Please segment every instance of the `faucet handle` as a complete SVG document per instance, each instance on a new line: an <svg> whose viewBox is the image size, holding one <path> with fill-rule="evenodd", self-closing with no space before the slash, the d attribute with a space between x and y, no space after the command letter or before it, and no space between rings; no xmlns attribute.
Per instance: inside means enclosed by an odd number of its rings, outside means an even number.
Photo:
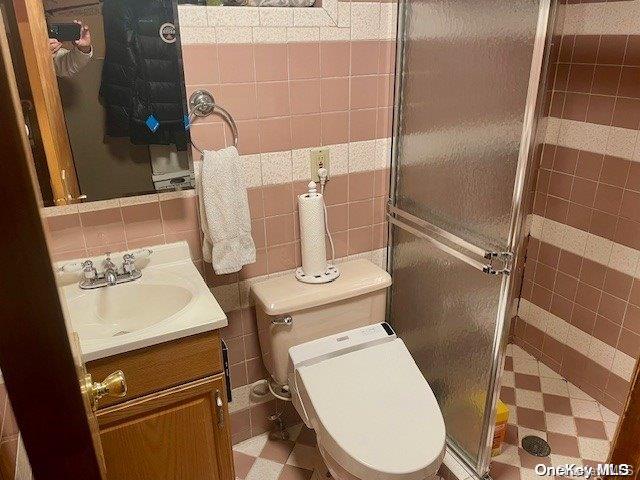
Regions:
<svg viewBox="0 0 640 480"><path fill-rule="evenodd" d="M97 271L93 265L93 262L90 260L85 260L82 264L83 275L84 279L89 281L94 280L97 276Z"/></svg>
<svg viewBox="0 0 640 480"><path fill-rule="evenodd" d="M123 262L122 267L124 272L130 274L136 271L135 262L135 258L134 254L130 253L128 253L123 255Z"/></svg>
<svg viewBox="0 0 640 480"><path fill-rule="evenodd" d="M106 254L105 252L105 258L103 261L103 266L105 269L114 268L115 268L115 264L112 261L110 257L111 252L107 252Z"/></svg>

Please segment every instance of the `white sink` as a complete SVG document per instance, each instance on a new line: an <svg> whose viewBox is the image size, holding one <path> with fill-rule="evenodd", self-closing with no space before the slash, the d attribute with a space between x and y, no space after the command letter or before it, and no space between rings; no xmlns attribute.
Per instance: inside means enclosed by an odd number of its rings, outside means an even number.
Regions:
<svg viewBox="0 0 640 480"><path fill-rule="evenodd" d="M152 256L135 264L142 272L141 278L132 282L88 290L80 289L78 285L79 274L64 274L61 278L61 294L64 298L71 327L78 334L84 358L87 361L222 327L227 324L226 317L190 259L188 247L185 242L155 247ZM113 263L120 265L121 254L112 254ZM92 259L99 270L102 257Z"/></svg>

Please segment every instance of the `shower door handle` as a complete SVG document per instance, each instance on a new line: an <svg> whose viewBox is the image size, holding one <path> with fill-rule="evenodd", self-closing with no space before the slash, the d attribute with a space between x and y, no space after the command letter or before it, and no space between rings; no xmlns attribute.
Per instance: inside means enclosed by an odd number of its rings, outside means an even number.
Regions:
<svg viewBox="0 0 640 480"><path fill-rule="evenodd" d="M496 252L476 246L458 237L453 234L396 207L388 203L387 208L387 219L392 224L427 241L436 248L449 254L484 273L491 275L509 275L511 262L513 255L509 252ZM498 267L494 266L494 261L501 261L502 265ZM481 261L472 256L481 257ZM460 250L467 250L468 254ZM447 245L447 242L454 245Z"/></svg>

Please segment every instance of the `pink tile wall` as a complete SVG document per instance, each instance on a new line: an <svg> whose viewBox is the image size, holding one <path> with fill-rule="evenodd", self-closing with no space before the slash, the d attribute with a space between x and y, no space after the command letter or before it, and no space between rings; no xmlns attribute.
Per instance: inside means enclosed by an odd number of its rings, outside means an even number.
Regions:
<svg viewBox="0 0 640 480"><path fill-rule="evenodd" d="M530 238L527 251L527 258L522 291L522 297L590 335L637 360L640 354L640 280L534 238ZM515 341L539 359L613 411L621 414L630 388L630 383L588 357L588 352L577 350L556 340L537 327L517 319L514 330Z"/></svg>
<svg viewBox="0 0 640 480"><path fill-rule="evenodd" d="M584 139L572 140L578 148L567 148L567 135L561 128L557 143L540 144L537 149L534 186L527 196L531 213L595 236L602 242L614 242L636 250L640 249L640 214L640 170L638 162L590 151ZM588 336L637 361L640 356L640 316L637 280L606 265L608 258L600 258L601 264L546 243L544 230L541 240L530 237L523 277L521 297L588 334ZM553 38L546 87L543 115L602 126L639 130L640 123L640 35L567 35L560 32ZM563 344L546 334L543 327L516 318L511 333L516 342L529 350L532 354L612 410L622 413L629 389L629 382L616 374L616 357L608 369L589 358L588 346L569 342Z"/></svg>
<svg viewBox="0 0 640 480"><path fill-rule="evenodd" d="M395 42L359 41L355 42L316 42L289 44L222 45L185 45L183 50L188 93L199 88L210 89L219 104L228 109L236 120L239 130L239 149L242 154L254 154L345 143L389 137L391 133L392 97ZM185 240L189 243L193 259L211 287L232 284L244 279L294 268L301 264L300 241L296 196L306 190L306 180L248 189L253 236L257 249L257 262L231 275L215 275L211 266L202 261L197 197L162 199L150 197L148 202L135 205L126 204L91 212L76 212L44 218L54 261ZM330 230L334 241L337 258L381 248L386 245L387 226L384 216L384 206L388 196L389 168L332 176L325 190ZM235 389L266 377L257 338L254 311L247 308L228 312L229 324L221 333L229 345L232 385ZM232 414L232 426L234 443L269 429L268 414L284 409L289 417L296 417L295 411L281 402L272 401ZM201 147L214 149L230 145L230 131L220 118L199 119L192 127L192 139Z"/></svg>
<svg viewBox="0 0 640 480"><path fill-rule="evenodd" d="M640 35L564 35L555 39L552 60L548 82L550 86L546 99L547 114L554 117L637 130L640 126Z"/></svg>
<svg viewBox="0 0 640 480"><path fill-rule="evenodd" d="M203 274L210 287L232 284L244 279L294 268L301 264L296 195L306 190L306 182L296 182L248 189L252 224L252 233L257 249L257 263L246 266L238 273L226 275L215 275L211 266L202 261L197 198L191 197L154 201L142 204L109 208L97 211L65 214L45 218L49 247L55 261L184 240L189 243L194 262ZM388 196L389 169L381 169L334 176L329 181L325 190L330 230L335 243L336 258L386 247L387 226L384 216L385 203ZM258 342L255 312L251 307L227 312L229 325L220 332L229 346L232 387L237 388L267 377ZM234 443L266 431L270 426L266 418L268 414L284 410L288 417L294 417L296 412L281 402L272 401L232 414L232 426ZM13 447L13 443L8 441L0 446ZM331 255L327 243L327 256Z"/></svg>
<svg viewBox="0 0 640 480"><path fill-rule="evenodd" d="M345 41L341 42L316 42L283 44L199 44L183 46L187 94L199 88L205 88L213 93L218 103L228 109L237 122L239 130L239 149L242 155L295 149L390 137L395 42L383 41ZM192 127L193 138L203 148L216 148L230 144L231 138L230 131L220 118L211 117L199 120Z"/></svg>
<svg viewBox="0 0 640 480"><path fill-rule="evenodd" d="M333 176L325 188L329 226L334 241L336 258L381 248L386 245L386 225L384 217L384 206L388 193L389 170L385 169ZM300 234L298 226L297 195L307 190L306 181L290 183L248 189L252 223L252 232L257 250L257 262L243 268L239 275L241 279L273 273L294 268L301 265L300 248ZM330 257L329 244L327 239L327 256ZM227 279L232 284L233 278Z"/></svg>
<svg viewBox="0 0 640 480"><path fill-rule="evenodd" d="M229 325L220 331L221 336L225 341L229 349L230 373L233 389L267 378L268 375L263 365L257 331L256 314L254 308L246 308L232 312L228 316ZM288 425L292 425L301 421L289 402L273 400L266 403L255 405L231 414L232 442L235 444L253 436L258 435L271 429L271 424L266 417L278 411L283 412L283 416Z"/></svg>
<svg viewBox="0 0 640 480"><path fill-rule="evenodd" d="M48 217L44 218L45 229L48 234L48 245L53 261L97 255L112 252L133 249L184 240L188 242L193 259L197 261L202 259L199 221L196 196L158 201L152 197L149 202L136 205L120 206L87 212L83 211Z"/></svg>
<svg viewBox="0 0 640 480"><path fill-rule="evenodd" d="M249 203L252 222L252 234L257 250L257 262L244 267L238 274L216 276L210 265L203 264L197 200L195 196L162 200L151 200L146 203L109 208L96 211L65 214L44 218L45 226L48 233L50 251L54 261L83 257L185 240L189 245L193 260L205 275L208 285L216 286L234 283L240 280L291 269L301 265L300 242L296 196L307 190L306 181L248 188ZM329 227L334 241L336 258L368 251L386 246L387 225L384 216L384 207L388 195L389 169L383 169L334 176L328 181L325 192L328 209ZM327 239L327 256L331 256Z"/></svg>

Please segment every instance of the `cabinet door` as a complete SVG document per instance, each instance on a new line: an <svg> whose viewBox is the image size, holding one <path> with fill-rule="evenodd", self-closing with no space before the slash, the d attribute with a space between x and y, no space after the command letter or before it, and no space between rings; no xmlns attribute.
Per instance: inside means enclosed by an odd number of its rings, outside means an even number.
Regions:
<svg viewBox="0 0 640 480"><path fill-rule="evenodd" d="M218 375L160 392L99 411L98 418L109 480L234 480L234 474L224 376Z"/></svg>

